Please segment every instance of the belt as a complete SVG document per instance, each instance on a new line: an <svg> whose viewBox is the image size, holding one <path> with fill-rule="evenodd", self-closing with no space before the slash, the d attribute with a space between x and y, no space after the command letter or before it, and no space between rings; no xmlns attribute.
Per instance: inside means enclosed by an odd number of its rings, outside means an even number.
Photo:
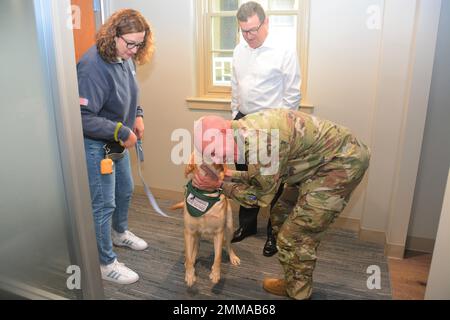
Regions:
<svg viewBox="0 0 450 320"><path fill-rule="evenodd" d="M239 120L247 116L247 115L244 114L239 111L234 120L237 121L235 120Z"/></svg>
<svg viewBox="0 0 450 320"><path fill-rule="evenodd" d="M105 151L105 158L108 159L115 161L121 160L125 155L126 150L120 143L116 142L109 142L104 145L103 148Z"/></svg>

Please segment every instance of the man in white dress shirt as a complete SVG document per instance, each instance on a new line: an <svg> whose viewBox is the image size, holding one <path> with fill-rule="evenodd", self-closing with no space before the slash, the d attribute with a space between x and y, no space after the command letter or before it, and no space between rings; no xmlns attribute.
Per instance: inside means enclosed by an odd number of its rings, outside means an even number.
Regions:
<svg viewBox="0 0 450 320"><path fill-rule="evenodd" d="M269 20L263 9L258 3L251 1L242 5L237 14L238 23L245 42L241 41L234 50L233 59L232 92L231 106L233 119L238 120L248 115L265 109L282 108L297 110L300 105L301 95L300 91L301 79L298 58L295 48L290 48L287 44L282 46L275 43L274 38L269 35ZM234 234L233 242L238 242L249 236L257 233L257 216L260 208L246 208L241 206L239 213L239 227ZM272 233L271 222L269 218L267 229L267 239L262 253L269 257L277 253L276 240ZM236 169L242 171L248 171L246 164L236 164ZM283 190L281 186L272 204L273 205Z"/></svg>

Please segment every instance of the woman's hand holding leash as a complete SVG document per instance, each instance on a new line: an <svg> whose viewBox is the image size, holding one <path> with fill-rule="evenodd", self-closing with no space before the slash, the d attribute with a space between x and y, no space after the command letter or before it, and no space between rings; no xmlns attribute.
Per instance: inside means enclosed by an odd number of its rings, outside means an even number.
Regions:
<svg viewBox="0 0 450 320"><path fill-rule="evenodd" d="M136 135L138 140L142 140L144 135L145 126L144 125L144 121L142 117L137 117L135 123L133 130L133 131Z"/></svg>
<svg viewBox="0 0 450 320"><path fill-rule="evenodd" d="M138 139L136 135L133 131L130 130L130 134L128 139L124 142L122 142L122 146L127 149L129 149L133 148L136 144Z"/></svg>

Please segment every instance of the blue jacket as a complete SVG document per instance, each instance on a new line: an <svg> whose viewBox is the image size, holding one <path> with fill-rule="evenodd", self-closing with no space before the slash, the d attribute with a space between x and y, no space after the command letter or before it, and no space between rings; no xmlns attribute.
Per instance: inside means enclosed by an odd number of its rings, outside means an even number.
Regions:
<svg viewBox="0 0 450 320"><path fill-rule="evenodd" d="M133 127L137 116L143 116L143 109L138 105L139 91L136 76L135 66L132 59L115 63L108 63L102 59L97 50L96 46L92 46L81 59L77 65L79 91L81 112L84 136L91 139L107 141L114 141L114 135L118 122L122 122L123 126L118 133L118 138L123 141L127 140Z"/></svg>

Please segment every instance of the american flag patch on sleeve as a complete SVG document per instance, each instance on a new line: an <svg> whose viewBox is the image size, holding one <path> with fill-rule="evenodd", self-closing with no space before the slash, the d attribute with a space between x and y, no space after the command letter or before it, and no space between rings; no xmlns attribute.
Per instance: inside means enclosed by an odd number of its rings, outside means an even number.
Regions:
<svg viewBox="0 0 450 320"><path fill-rule="evenodd" d="M80 104L81 106L85 106L87 107L89 103L89 100L85 98L80 97Z"/></svg>

